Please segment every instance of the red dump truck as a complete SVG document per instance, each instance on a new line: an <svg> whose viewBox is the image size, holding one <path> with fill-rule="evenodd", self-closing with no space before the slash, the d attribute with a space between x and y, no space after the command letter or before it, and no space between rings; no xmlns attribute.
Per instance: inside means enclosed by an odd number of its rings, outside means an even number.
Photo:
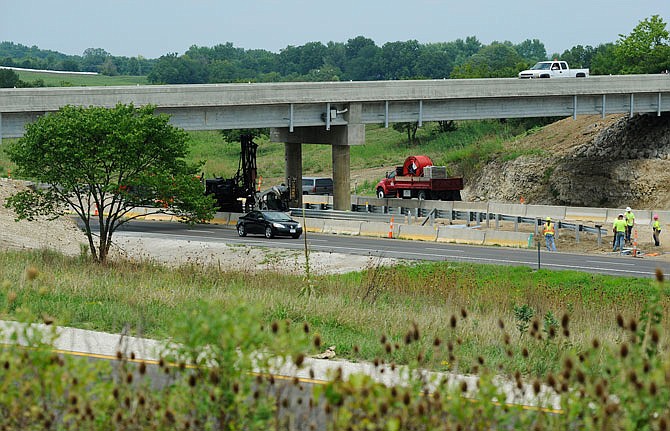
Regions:
<svg viewBox="0 0 670 431"><path fill-rule="evenodd" d="M460 192L463 188L463 177L447 177L446 166L434 166L432 161L427 155L409 156L402 166L398 166L392 171L386 173L386 177L379 182L376 187L376 194L378 198L393 197L457 201L461 200Z"/></svg>

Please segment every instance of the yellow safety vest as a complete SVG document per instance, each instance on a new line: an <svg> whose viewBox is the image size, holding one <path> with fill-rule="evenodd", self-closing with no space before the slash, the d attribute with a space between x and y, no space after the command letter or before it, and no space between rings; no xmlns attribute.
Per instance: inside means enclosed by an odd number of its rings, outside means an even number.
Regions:
<svg viewBox="0 0 670 431"><path fill-rule="evenodd" d="M631 226L633 226L635 217L633 213L631 212L627 212L624 214L625 222L626 220L626 225Z"/></svg>
<svg viewBox="0 0 670 431"><path fill-rule="evenodd" d="M627 221L618 219L614 221L613 226L616 232L625 232L626 230L626 222Z"/></svg>
<svg viewBox="0 0 670 431"><path fill-rule="evenodd" d="M656 219L653 223L653 229L656 230L661 230L661 226L659 221L657 220Z"/></svg>
<svg viewBox="0 0 670 431"><path fill-rule="evenodd" d="M544 230L544 232L543 230L545 236L550 235L552 235L552 237L555 233L554 224L550 222L547 222L545 225Z"/></svg>

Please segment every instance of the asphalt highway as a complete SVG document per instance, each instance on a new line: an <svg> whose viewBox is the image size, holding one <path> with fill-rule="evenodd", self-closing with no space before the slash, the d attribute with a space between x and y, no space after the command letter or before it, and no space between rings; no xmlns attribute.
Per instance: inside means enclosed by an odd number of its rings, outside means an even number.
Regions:
<svg viewBox="0 0 670 431"><path fill-rule="evenodd" d="M534 269L569 270L629 277L654 277L657 268L662 270L664 274L670 274L670 263L656 257L643 257L621 256L615 253L587 254L560 252L548 252L543 249L524 249L462 245L435 242L413 241L383 238L311 233L307 232L307 243L310 250L315 251L416 260L464 262L516 266L526 266ZM211 225L198 225L190 227L185 224L150 221L133 221L119 228L126 234L148 235L174 239L211 242L221 242L233 244L291 249L303 249L304 239L279 238L267 239L261 236L238 237L236 230L229 226Z"/></svg>

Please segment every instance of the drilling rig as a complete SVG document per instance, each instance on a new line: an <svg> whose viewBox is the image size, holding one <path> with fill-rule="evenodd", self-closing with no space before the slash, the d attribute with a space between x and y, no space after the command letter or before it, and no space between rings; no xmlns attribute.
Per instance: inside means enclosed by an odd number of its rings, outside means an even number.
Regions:
<svg viewBox="0 0 670 431"><path fill-rule="evenodd" d="M205 180L205 194L212 194L217 201L219 211L228 212L247 212L255 208L285 211L289 210L288 201L288 189L285 185L275 186L263 192L257 191L257 175L256 152L258 145L254 143L252 135L242 135L240 141L241 147L240 158L238 168L234 177L227 179L220 177Z"/></svg>

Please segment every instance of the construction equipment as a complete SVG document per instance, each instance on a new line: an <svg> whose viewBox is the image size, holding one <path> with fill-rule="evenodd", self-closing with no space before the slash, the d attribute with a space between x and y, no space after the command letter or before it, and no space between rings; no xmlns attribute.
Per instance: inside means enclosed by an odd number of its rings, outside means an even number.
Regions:
<svg viewBox="0 0 670 431"><path fill-rule="evenodd" d="M404 198L433 199L457 201L461 200L460 192L463 188L463 177L447 177L446 166L434 166L432 161L427 155L408 156L402 166L397 166L394 171L388 172L385 177L376 185L376 194L378 198L395 197Z"/></svg>
<svg viewBox="0 0 670 431"><path fill-rule="evenodd" d="M288 188L284 186L276 186L264 191L257 191L257 175L256 152L258 145L254 143L252 135L242 135L240 139L241 150L238 168L234 177L227 179L220 177L205 180L205 194L211 194L216 198L219 211L230 212L247 212L257 207L261 209L274 209L284 211L288 211Z"/></svg>

